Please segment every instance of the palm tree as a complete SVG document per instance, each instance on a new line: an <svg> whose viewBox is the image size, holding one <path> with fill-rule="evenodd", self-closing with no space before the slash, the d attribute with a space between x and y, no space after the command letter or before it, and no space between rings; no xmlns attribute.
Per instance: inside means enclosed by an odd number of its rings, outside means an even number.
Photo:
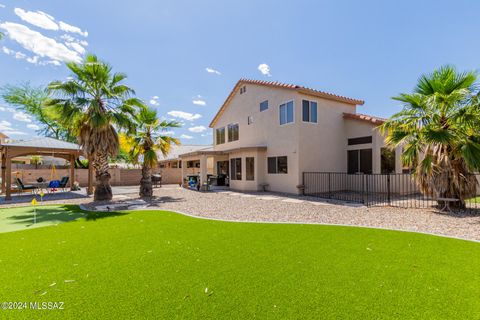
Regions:
<svg viewBox="0 0 480 320"><path fill-rule="evenodd" d="M30 159L30 163L34 165L35 165L35 169L38 169L38 166L42 164L43 164L43 160L42 157L37 155L38 156L31 156Z"/></svg>
<svg viewBox="0 0 480 320"><path fill-rule="evenodd" d="M401 94L393 99L400 101L404 104L403 110L393 116L380 127L382 133L386 135L386 143L392 147L403 146L402 160L405 166L414 167L414 177L421 191L439 198L453 198L461 200L455 205L459 208L465 208L465 200L475 195L477 185L477 181L473 173L480 170L480 106L476 104L478 92L477 87L477 74L473 72L458 73L453 66L444 66L430 74L421 76L412 94Z"/></svg>
<svg viewBox="0 0 480 320"><path fill-rule="evenodd" d="M129 140L128 144L131 146L130 155L133 163L137 163L141 162L142 168L142 177L140 183L140 190L139 195L142 197L152 197L153 191L151 178L152 168L156 167L158 161L157 152L161 152L164 156L168 154L172 145L180 145L179 140L165 134L165 131L171 128L180 127L179 123L172 121L159 120L156 111L145 106L140 109L136 115L135 120L136 125L135 130L132 136L127 138Z"/></svg>
<svg viewBox="0 0 480 320"><path fill-rule="evenodd" d="M76 137L70 135L68 128L63 127L57 120L56 114L52 114L45 108L45 104L50 98L47 89L42 87L33 87L27 83L19 85L7 85L1 88L0 89L0 97L7 103L33 116L42 127L36 131L39 134L71 142L75 141Z"/></svg>
<svg viewBox="0 0 480 320"><path fill-rule="evenodd" d="M48 87L49 91L54 97L47 104L51 112L55 113L59 122L71 129L73 135L78 137L79 143L88 157L92 159L96 180L96 186L94 196L94 200L112 200L108 159L117 155L119 144L117 130L123 128L131 129L133 125L133 115L135 111L135 106L141 106L141 101L131 97L135 94L131 88L121 83L127 76L122 73L112 73L112 67L101 61L94 55L87 55L82 63L66 63L73 75L65 81L58 81L50 83Z"/></svg>

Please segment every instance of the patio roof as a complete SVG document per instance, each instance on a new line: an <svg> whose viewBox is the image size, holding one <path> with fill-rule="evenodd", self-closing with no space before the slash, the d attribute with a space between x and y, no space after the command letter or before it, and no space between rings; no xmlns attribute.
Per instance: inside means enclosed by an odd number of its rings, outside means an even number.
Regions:
<svg viewBox="0 0 480 320"><path fill-rule="evenodd" d="M16 141L8 142L0 144L0 148L6 147L23 148L48 149L75 150L80 151L82 146L69 142L63 141L48 137L43 137L41 138L37 138L29 140L21 141Z"/></svg>
<svg viewBox="0 0 480 320"><path fill-rule="evenodd" d="M233 152L247 151L258 150L267 150L267 146L247 146L245 147L240 147L224 150L213 150L213 147L203 149L188 153L180 154L178 158L187 157L198 155L226 155Z"/></svg>

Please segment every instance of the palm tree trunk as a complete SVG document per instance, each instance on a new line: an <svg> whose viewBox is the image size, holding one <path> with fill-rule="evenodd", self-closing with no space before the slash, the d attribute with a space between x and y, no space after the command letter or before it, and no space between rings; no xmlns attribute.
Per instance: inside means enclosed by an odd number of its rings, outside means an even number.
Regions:
<svg viewBox="0 0 480 320"><path fill-rule="evenodd" d="M143 164L142 169L142 177L140 183L140 191L139 193L140 197L152 197L153 195L153 189L151 177L151 169L149 165L145 164Z"/></svg>
<svg viewBox="0 0 480 320"><path fill-rule="evenodd" d="M106 201L112 200L113 195L110 183L111 176L109 172L108 157L106 153L97 153L94 157L93 166L95 170L96 178L96 185L94 195L94 201L103 201L108 200Z"/></svg>

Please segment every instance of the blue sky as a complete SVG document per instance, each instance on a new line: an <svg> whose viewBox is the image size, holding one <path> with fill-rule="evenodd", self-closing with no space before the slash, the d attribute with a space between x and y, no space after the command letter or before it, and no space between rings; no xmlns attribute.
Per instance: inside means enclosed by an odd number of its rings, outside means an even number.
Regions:
<svg viewBox="0 0 480 320"><path fill-rule="evenodd" d="M183 120L184 126L172 133L186 143L211 144L211 133L208 124L238 79L242 77L293 83L364 100L366 104L357 111L379 116L388 116L399 110L399 104L389 98L401 92L411 91L419 75L447 63L463 70L476 70L480 65L480 43L478 39L480 2L476 1L313 1L283 1L248 0L240 1L155 1L151 0L125 1L72 1L48 0L42 1L0 0L0 30L7 35L0 43L0 86L28 81L34 85L44 85L53 80L64 80L69 74L62 61L81 59L83 51L93 53L113 65L114 69L128 74L127 83L135 89L138 96L157 108L161 116ZM25 138L35 135L35 123L27 116L0 103L0 131L7 131L14 138Z"/></svg>

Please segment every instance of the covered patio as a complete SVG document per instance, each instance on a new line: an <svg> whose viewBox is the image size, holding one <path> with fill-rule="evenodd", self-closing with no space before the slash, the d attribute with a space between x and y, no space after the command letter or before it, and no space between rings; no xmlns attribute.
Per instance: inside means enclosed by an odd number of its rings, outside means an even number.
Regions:
<svg viewBox="0 0 480 320"><path fill-rule="evenodd" d="M210 176L217 176L221 174L228 176L229 172L228 167L229 156L228 153L213 150L213 147L179 155L179 158L182 164L181 167L181 173L183 181L190 176L194 176L198 177L200 186L207 182ZM224 163L224 166L218 165Z"/></svg>
<svg viewBox="0 0 480 320"><path fill-rule="evenodd" d="M0 143L1 173L1 194L5 196L5 201L12 200L12 160L18 157L31 156L48 156L65 159L70 163L69 173L69 189L73 190L75 175L75 160L79 158L83 153L79 145L51 138L45 137L26 141L4 142ZM93 194L93 173L92 166L89 165L87 195Z"/></svg>

